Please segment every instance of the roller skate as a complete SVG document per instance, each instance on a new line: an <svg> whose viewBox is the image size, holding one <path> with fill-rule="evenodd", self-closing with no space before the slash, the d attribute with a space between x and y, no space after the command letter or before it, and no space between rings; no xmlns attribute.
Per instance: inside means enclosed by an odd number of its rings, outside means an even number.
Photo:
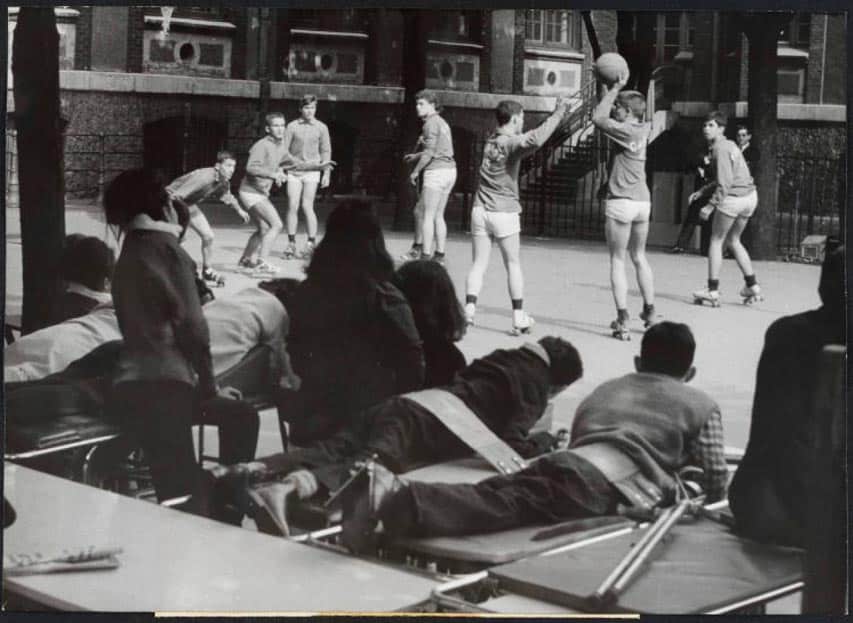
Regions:
<svg viewBox="0 0 853 623"><path fill-rule="evenodd" d="M622 341L630 341L631 338L627 323L628 319L626 318L618 318L611 323L610 327L612 331L611 336Z"/></svg>
<svg viewBox="0 0 853 623"><path fill-rule="evenodd" d="M413 261L417 260L422 258L422 253L421 249L415 247L411 247L409 251L401 255L399 259L404 262Z"/></svg>
<svg viewBox="0 0 853 623"><path fill-rule="evenodd" d="M706 302L715 308L720 306L720 296L718 290L710 290L707 288L693 292L692 297L693 295L694 304L701 305Z"/></svg>
<svg viewBox="0 0 853 623"><path fill-rule="evenodd" d="M245 273L252 277L259 277L274 276L278 274L279 268L268 263L262 259L253 260L241 260L240 265L243 268Z"/></svg>
<svg viewBox="0 0 853 623"><path fill-rule="evenodd" d="M215 271L208 267L203 269L201 276L203 280L208 286L215 287L225 287L225 281L224 277Z"/></svg>
<svg viewBox="0 0 853 623"><path fill-rule="evenodd" d="M639 318L643 321L644 327L647 329L659 321L659 318L655 310L654 305L650 307L644 307L643 311L639 314Z"/></svg>
<svg viewBox="0 0 853 623"><path fill-rule="evenodd" d="M306 261L310 261L316 246L314 242L308 241L306 245L303 250L298 253L298 258Z"/></svg>
<svg viewBox="0 0 853 623"><path fill-rule="evenodd" d="M476 311L476 306L472 303L467 303L464 308L464 313L466 325L471 326L474 324L474 320Z"/></svg>
<svg viewBox="0 0 853 623"><path fill-rule="evenodd" d="M763 297L761 293L760 285L756 284L752 286L745 286L741 289L739 294L743 299L743 303L746 305L751 305L757 302L763 301Z"/></svg>
<svg viewBox="0 0 853 623"><path fill-rule="evenodd" d="M286 246L282 256L286 260L291 260L296 258L297 253L296 248L296 244L293 242L288 242L287 246Z"/></svg>
<svg viewBox="0 0 853 623"><path fill-rule="evenodd" d="M513 321L513 326L509 333L514 336L529 335L532 331L532 329L535 324L535 320L525 312L521 313L522 318L519 322Z"/></svg>

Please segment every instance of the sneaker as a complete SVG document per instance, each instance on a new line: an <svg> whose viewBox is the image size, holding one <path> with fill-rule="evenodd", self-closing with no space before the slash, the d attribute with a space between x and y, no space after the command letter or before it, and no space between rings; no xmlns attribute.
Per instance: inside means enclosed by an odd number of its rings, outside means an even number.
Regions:
<svg viewBox="0 0 853 623"><path fill-rule="evenodd" d="M699 304L706 302L710 303L714 307L720 307L720 295L718 290L710 290L706 287L704 288L693 292L694 303Z"/></svg>
<svg viewBox="0 0 853 623"><path fill-rule="evenodd" d="M310 260L313 255L314 249L315 251L316 244L312 242L307 242L306 245L302 251L298 253L298 258L305 260Z"/></svg>
<svg viewBox="0 0 853 623"><path fill-rule="evenodd" d="M279 273L280 269L278 267L268 263L262 259L258 259L252 268L253 274L275 275Z"/></svg>
<svg viewBox="0 0 853 623"><path fill-rule="evenodd" d="M287 497L292 493L296 493L296 485L290 482L273 482L256 486L249 490L248 494L255 507L252 514L260 533L286 537L290 535L289 527L287 523L286 512Z"/></svg>
<svg viewBox="0 0 853 623"><path fill-rule="evenodd" d="M400 260L405 262L417 260L422 258L422 253L421 249L412 247L409 251L405 253L400 256Z"/></svg>
<svg viewBox="0 0 853 623"><path fill-rule="evenodd" d="M203 280L207 282L211 282L218 285L220 284L224 284L224 278L218 273L209 267L204 269L201 274Z"/></svg>
<svg viewBox="0 0 853 623"><path fill-rule="evenodd" d="M296 244L293 242L288 242L283 253L283 258L286 260L294 259L296 256Z"/></svg>
<svg viewBox="0 0 853 623"><path fill-rule="evenodd" d="M517 336L530 333L535 324L535 320L525 312L523 312L521 321L517 322L513 321L513 326L510 332L512 335Z"/></svg>
<svg viewBox="0 0 853 623"><path fill-rule="evenodd" d="M755 302L759 302L763 300L759 283L752 286L744 286L739 293L744 300L744 304L751 304Z"/></svg>

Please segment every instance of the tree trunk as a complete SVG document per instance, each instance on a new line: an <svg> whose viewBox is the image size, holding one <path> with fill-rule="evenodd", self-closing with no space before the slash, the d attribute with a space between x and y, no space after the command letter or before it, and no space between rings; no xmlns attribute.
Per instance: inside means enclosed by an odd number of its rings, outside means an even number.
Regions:
<svg viewBox="0 0 853 623"><path fill-rule="evenodd" d="M754 259L775 259L777 254L777 139L778 62L777 49L778 31L792 18L790 13L747 14L743 20L744 32L749 40L748 77L748 108L752 129L752 139L762 156L751 171L758 193L758 208L751 221L751 254Z"/></svg>
<svg viewBox="0 0 853 623"><path fill-rule="evenodd" d="M413 148L420 130L420 124L415 111L415 94L426 86L429 17L427 11L421 10L404 9L402 13L404 30L402 56L404 60L402 81L405 91L401 117L399 147L406 153ZM393 225L396 230L403 225L404 216L411 211L414 194L408 179L408 167L399 164L397 203Z"/></svg>
<svg viewBox="0 0 853 623"><path fill-rule="evenodd" d="M60 114L58 49L59 37L53 8L21 7L13 39L12 66L14 85L15 119L18 136L19 179L23 277L22 333L26 334L49 325L50 311L59 291L59 261L65 239L64 198L63 134L65 123Z"/></svg>

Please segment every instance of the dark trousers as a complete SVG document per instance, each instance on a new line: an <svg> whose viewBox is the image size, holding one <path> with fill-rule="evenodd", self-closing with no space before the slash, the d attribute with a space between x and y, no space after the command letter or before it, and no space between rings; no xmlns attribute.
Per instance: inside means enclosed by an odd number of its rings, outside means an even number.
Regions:
<svg viewBox="0 0 853 623"><path fill-rule="evenodd" d="M707 203L703 200L696 200L688 205L688 208L675 246L681 247L683 249L688 249L695 227L702 224L700 214L701 208Z"/></svg>
<svg viewBox="0 0 853 623"><path fill-rule="evenodd" d="M193 423L197 424L202 422L206 425L214 425L218 427L219 435L219 460L222 464L229 465L254 460L259 432L259 416L257 412L252 406L245 402L217 396L201 403L194 411Z"/></svg>
<svg viewBox="0 0 853 623"><path fill-rule="evenodd" d="M379 510L384 529L392 538L406 536L421 537L456 536L505 530L540 523L550 523L578 518L614 514L622 496L592 465L568 451L551 454L537 461L527 468L510 476L498 475L475 484L443 484L412 482L386 498Z"/></svg>
<svg viewBox="0 0 853 623"><path fill-rule="evenodd" d="M196 401L194 387L186 383L171 381L135 381L119 383L115 386L111 398L111 412L123 428L140 444L147 458L155 491L159 501L195 493L202 482L200 470L195 458L192 436L192 424Z"/></svg>

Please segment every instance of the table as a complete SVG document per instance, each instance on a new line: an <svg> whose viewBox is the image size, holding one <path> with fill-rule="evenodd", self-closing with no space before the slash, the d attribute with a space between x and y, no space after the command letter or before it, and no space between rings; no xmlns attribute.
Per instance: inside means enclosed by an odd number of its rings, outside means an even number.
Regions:
<svg viewBox="0 0 853 623"><path fill-rule="evenodd" d="M437 583L425 577L340 554L235 527L51 476L7 462L4 467L5 495L17 512L17 521L4 531L4 549L6 554L48 552L91 546L122 546L119 569L4 578L4 590L52 609L101 611L236 612L383 612L406 609L426 600Z"/></svg>

